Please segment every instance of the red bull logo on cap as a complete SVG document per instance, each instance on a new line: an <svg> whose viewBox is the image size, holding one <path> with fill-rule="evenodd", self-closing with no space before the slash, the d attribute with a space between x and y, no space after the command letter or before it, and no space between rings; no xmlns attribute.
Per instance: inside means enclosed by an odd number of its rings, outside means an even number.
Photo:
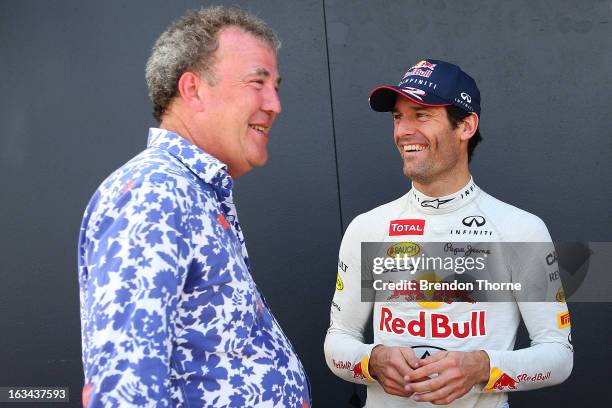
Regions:
<svg viewBox="0 0 612 408"><path fill-rule="evenodd" d="M413 68L423 68L433 70L436 66L436 64L433 64L425 60L421 60L412 67Z"/></svg>
<svg viewBox="0 0 612 408"><path fill-rule="evenodd" d="M409 76L419 76L429 78L436 66L436 64L433 64L425 60L421 60L416 64L408 71L407 71L403 77L403 79Z"/></svg>

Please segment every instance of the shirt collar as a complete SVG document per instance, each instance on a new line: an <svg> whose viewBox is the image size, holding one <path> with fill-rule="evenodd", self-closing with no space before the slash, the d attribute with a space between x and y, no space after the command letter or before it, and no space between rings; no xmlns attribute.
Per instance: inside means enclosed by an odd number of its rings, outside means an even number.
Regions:
<svg viewBox="0 0 612 408"><path fill-rule="evenodd" d="M233 186L233 180L227 171L227 165L198 147L194 145L181 136L177 134L164 129L154 128L149 129L147 148L155 147L166 151L179 160L197 176L205 182L212 185L227 195L229 195Z"/></svg>
<svg viewBox="0 0 612 408"><path fill-rule="evenodd" d="M462 188L456 192L442 197L432 197L428 196L416 189L413 185L409 195L409 199L417 208L421 212L431 214L437 214L448 213L466 205L474 199L478 194L480 190L478 186L474 182L473 178L470 176L469 182Z"/></svg>

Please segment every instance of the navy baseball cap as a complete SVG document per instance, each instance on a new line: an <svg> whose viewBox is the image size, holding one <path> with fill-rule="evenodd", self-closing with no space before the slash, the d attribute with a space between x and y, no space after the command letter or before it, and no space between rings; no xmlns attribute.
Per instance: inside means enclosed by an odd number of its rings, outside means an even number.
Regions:
<svg viewBox="0 0 612 408"><path fill-rule="evenodd" d="M385 85L374 88L369 94L369 102L372 109L379 112L387 112L393 110L398 93L403 96L418 104L429 106L445 106L454 105L466 111L475 113L480 117L480 92L473 78L467 74L457 65L438 60L426 59L418 62L407 71L397 86L389 86Z"/></svg>

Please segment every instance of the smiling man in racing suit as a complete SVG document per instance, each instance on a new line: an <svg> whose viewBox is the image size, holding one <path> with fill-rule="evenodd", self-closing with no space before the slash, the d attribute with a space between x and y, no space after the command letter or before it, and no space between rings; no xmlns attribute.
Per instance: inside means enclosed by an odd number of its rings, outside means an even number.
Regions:
<svg viewBox="0 0 612 408"><path fill-rule="evenodd" d="M393 112L394 141L402 158L404 174L412 180L412 189L402 197L356 217L346 230L340 249L337 285L331 308L331 324L325 340L326 363L334 373L345 380L367 385L367 407L418 407L449 404L453 407L508 407L506 391L528 390L561 383L569 376L573 365L569 315L556 269L556 257L546 225L538 217L493 198L478 187L471 176L468 165L474 148L479 141L480 94L474 80L457 66L446 62L428 59L419 62L406 73L398 86L379 86L370 93L370 107L377 112ZM466 241L481 243L524 242L534 248L523 265L511 264L507 268L511 281L520 273L537 282L545 282L545 293L556 293L556 301L525 301L514 295L506 302L436 302L407 296L409 292L397 291L388 298L372 300L362 299L362 242L387 242L390 248L411 243L444 242L451 245ZM514 350L517 328L522 317L529 332L531 347ZM374 343L364 342L364 330L370 316L373 316ZM398 302L389 300L403 296L408 301Z"/></svg>

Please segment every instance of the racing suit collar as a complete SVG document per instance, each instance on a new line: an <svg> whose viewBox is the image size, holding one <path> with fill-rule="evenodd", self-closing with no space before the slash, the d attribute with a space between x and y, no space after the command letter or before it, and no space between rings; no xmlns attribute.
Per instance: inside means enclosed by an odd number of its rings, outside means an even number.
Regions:
<svg viewBox="0 0 612 408"><path fill-rule="evenodd" d="M470 179L464 187L452 194L441 197L431 197L426 195L415 188L413 183L409 196L409 199L419 212L427 214L441 214L451 212L466 205L479 195L480 189L474 182L473 177L470 176Z"/></svg>

